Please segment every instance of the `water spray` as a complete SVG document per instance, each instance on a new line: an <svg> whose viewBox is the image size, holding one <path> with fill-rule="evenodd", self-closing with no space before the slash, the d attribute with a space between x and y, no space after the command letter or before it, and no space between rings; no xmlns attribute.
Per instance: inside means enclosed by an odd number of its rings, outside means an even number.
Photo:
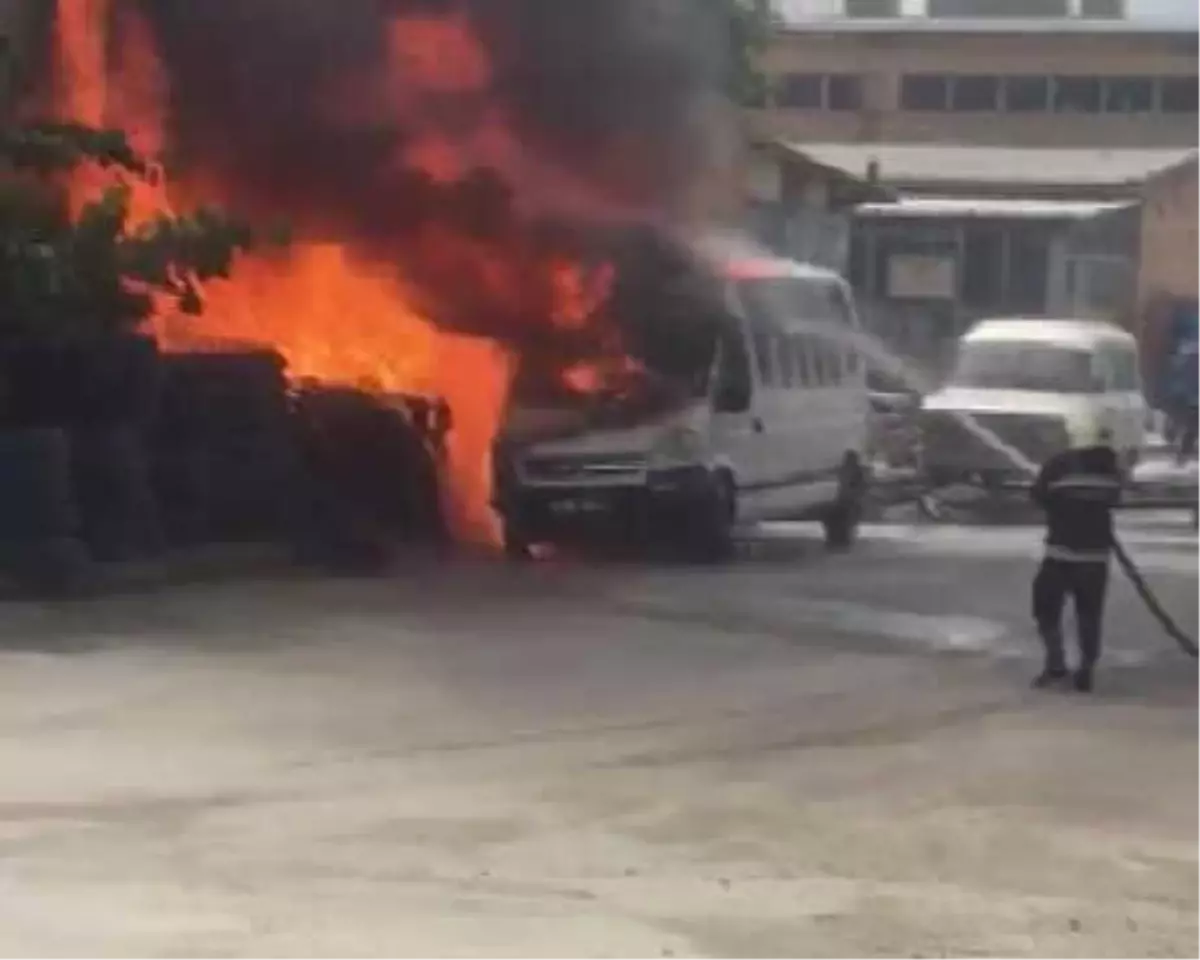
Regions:
<svg viewBox="0 0 1200 960"><path fill-rule="evenodd" d="M848 345L879 371L895 378L913 391L923 395L929 391L929 385L876 339L860 331L833 330L825 329L812 329L813 334L843 346ZM1113 549L1117 562L1152 615L1164 631L1179 647L1184 654L1194 659L1200 658L1200 648L1197 643L1166 610L1119 539L1114 536ZM968 432L1032 479L1036 478L1040 468L1021 452L1005 442L968 413L956 411L951 414Z"/></svg>

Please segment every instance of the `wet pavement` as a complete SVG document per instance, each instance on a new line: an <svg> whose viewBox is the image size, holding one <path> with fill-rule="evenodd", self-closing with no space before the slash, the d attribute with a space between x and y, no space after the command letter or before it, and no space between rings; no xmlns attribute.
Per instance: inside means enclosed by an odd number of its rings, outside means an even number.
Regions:
<svg viewBox="0 0 1200 960"><path fill-rule="evenodd" d="M870 526L853 554L828 556L812 527L785 524L752 533L737 564L719 568L563 560L527 568L413 557L385 581L331 581L299 576L158 590L60 607L8 604L0 624L0 953L6 955L466 955L536 956L1193 955L1197 952L1196 667L1169 645L1126 583L1114 580L1106 666L1094 698L1028 690L1038 651L1027 616L1028 584L1039 548L1036 527L1018 522L975 527L914 523ZM1123 518L1123 538L1168 607L1196 631L1196 536L1183 516L1165 510Z"/></svg>

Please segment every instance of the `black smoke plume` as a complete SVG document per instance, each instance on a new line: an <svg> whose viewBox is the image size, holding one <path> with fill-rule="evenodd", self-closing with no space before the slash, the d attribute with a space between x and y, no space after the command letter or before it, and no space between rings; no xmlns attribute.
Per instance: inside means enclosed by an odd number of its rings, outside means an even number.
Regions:
<svg viewBox="0 0 1200 960"><path fill-rule="evenodd" d="M543 330L534 284L525 281L552 252L585 257L614 224L671 222L686 208L713 163L714 130L720 129L726 39L710 5L687 0L115 0L112 46L119 59L123 24L134 11L149 28L165 71L171 164L184 176L203 170L205 183L219 183L223 201L256 218L287 218L300 235L350 241L400 266L407 280L425 295L436 321L502 339L523 340ZM398 68L389 44L391 26L400 18L464 18L487 52L487 84L467 90L430 90ZM432 131L457 147L464 171L451 179L437 178L404 160L406 147L426 140ZM497 116L510 134L508 148L494 152L471 135ZM500 254L505 270L482 269Z"/></svg>

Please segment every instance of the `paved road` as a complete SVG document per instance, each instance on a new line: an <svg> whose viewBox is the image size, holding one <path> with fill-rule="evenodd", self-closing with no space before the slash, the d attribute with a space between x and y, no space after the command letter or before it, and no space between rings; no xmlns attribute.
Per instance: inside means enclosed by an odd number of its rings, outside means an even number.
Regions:
<svg viewBox="0 0 1200 960"><path fill-rule="evenodd" d="M1170 650L1123 584L1114 587L1110 661L1095 699L1027 690L1037 653L1025 615L1034 528L876 527L853 556L826 557L811 530L797 526L760 531L738 565L724 569L559 562L521 571L486 563L412 564L385 583L293 579L193 587L66 608L7 606L0 626L0 947L3 955L759 955L1183 955L1197 953L1197 759L1195 667ZM1131 517L1124 535L1168 604L1196 629L1196 536L1174 515Z"/></svg>

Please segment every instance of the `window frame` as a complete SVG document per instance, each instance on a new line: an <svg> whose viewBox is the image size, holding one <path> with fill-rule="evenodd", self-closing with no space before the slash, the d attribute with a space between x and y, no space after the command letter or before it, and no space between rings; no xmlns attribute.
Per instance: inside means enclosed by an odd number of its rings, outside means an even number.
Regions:
<svg viewBox="0 0 1200 960"><path fill-rule="evenodd" d="M951 88L951 76L947 74L921 73L905 74L901 77L900 106L902 111L918 113L944 113L949 111ZM934 105L932 98L926 104L918 103L918 98L910 96L918 86L927 83L932 91L932 84L939 84L941 88L941 106Z"/></svg>
<svg viewBox="0 0 1200 960"><path fill-rule="evenodd" d="M1160 99L1155 78L1148 76L1114 76L1104 78L1102 92L1102 112L1112 115L1143 115L1155 113ZM1114 98L1118 88L1123 85L1144 85L1145 107L1121 108L1114 105Z"/></svg>
<svg viewBox="0 0 1200 960"><path fill-rule="evenodd" d="M824 105L826 112L853 113L863 109L865 102L865 83L861 74L849 73L833 73L825 76L825 86ZM853 92L848 100L839 103L836 93L840 84L845 84L844 92Z"/></svg>
<svg viewBox="0 0 1200 960"><path fill-rule="evenodd" d="M961 74L953 77L950 87L949 98L949 111L956 113L998 113L1003 103L1003 78L997 75L987 74ZM973 105L960 102L959 95L960 89L967 88L976 83L990 83L991 87L990 105L986 106Z"/></svg>
<svg viewBox="0 0 1200 960"><path fill-rule="evenodd" d="M1054 84L1051 76L1039 74L1017 74L1003 76L1001 86L1001 108L1005 113L1020 114L1050 113L1054 102ZM1013 86L1021 83L1039 84L1042 92L1040 105L1014 106Z"/></svg>
<svg viewBox="0 0 1200 960"><path fill-rule="evenodd" d="M1053 113L1061 115L1081 115L1094 116L1104 113L1105 87L1103 77L1091 75L1058 75L1052 79L1052 101ZM1091 107L1085 106L1081 108L1078 104L1082 99L1076 99L1076 105L1072 106L1066 102L1067 93L1073 85L1086 85L1091 86L1095 99Z"/></svg>
<svg viewBox="0 0 1200 960"><path fill-rule="evenodd" d="M1158 102L1159 112L1174 116L1196 115L1198 108L1197 76L1186 76L1172 75L1159 78ZM1182 90L1190 90L1190 102L1185 99L1182 106L1178 108L1169 106L1170 91L1174 85L1179 85L1177 89Z"/></svg>
<svg viewBox="0 0 1200 960"><path fill-rule="evenodd" d="M772 85L772 99L776 107L791 110L821 110L825 109L827 86L825 74L802 71L791 71L777 75ZM815 83L816 102L795 103L783 95L789 84L798 82Z"/></svg>

